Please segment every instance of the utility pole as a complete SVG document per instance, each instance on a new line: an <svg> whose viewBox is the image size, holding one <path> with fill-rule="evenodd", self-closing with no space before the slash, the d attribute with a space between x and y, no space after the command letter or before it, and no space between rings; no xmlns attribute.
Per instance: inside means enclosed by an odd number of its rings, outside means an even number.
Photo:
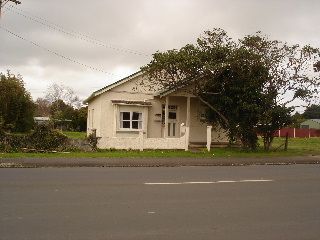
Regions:
<svg viewBox="0 0 320 240"><path fill-rule="evenodd" d="M0 19L1 17L2 9L8 2L12 2L16 4L16 5L21 4L21 2L17 0L0 0Z"/></svg>

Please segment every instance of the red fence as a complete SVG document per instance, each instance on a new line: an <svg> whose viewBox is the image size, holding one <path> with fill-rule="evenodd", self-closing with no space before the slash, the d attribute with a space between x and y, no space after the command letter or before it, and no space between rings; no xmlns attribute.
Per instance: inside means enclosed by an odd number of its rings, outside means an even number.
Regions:
<svg viewBox="0 0 320 240"><path fill-rule="evenodd" d="M287 132L288 134L288 136L292 138L305 138L316 137L320 137L320 129L309 129L291 128L284 128L275 132L274 136L279 137L286 137Z"/></svg>

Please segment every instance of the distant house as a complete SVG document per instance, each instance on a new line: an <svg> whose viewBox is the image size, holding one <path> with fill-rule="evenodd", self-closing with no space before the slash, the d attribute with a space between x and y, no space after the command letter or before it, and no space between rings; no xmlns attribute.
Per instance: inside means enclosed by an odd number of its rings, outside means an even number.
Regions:
<svg viewBox="0 0 320 240"><path fill-rule="evenodd" d="M138 72L103 88L95 92L84 102L88 104L88 110L87 133L89 134L94 131L99 138L98 147L103 148L130 149L188 149L190 144L196 145L205 145L210 141L221 144L229 142L226 133L218 126L214 126L211 132L211 126L207 126L203 121L205 109L197 97L190 94L182 89L166 89L146 88L140 83L148 81L148 77L142 72Z"/></svg>
<svg viewBox="0 0 320 240"><path fill-rule="evenodd" d="M301 123L300 128L311 129L320 129L320 119L309 119Z"/></svg>
<svg viewBox="0 0 320 240"><path fill-rule="evenodd" d="M34 122L38 125L49 124L51 122L53 123L53 127L62 131L65 131L70 130L70 126L72 122L72 120L64 119L52 119L49 117L34 117Z"/></svg>
<svg viewBox="0 0 320 240"><path fill-rule="evenodd" d="M50 122L50 118L48 117L34 117L34 122L39 125L46 124Z"/></svg>

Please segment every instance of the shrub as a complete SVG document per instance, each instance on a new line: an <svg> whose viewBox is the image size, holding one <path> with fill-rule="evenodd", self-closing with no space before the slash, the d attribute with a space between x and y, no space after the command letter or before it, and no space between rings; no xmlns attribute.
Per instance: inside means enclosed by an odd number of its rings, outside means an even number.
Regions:
<svg viewBox="0 0 320 240"><path fill-rule="evenodd" d="M57 130L52 129L50 126L46 125L38 125L37 127L36 125L34 132L28 136L29 142L29 147L31 147L38 150L55 150L59 148L64 147L67 145L68 140L67 136L66 136Z"/></svg>
<svg viewBox="0 0 320 240"><path fill-rule="evenodd" d="M96 151L97 150L98 138L96 136L96 132L93 132L92 134L91 132L87 138L88 141L92 149L92 150Z"/></svg>

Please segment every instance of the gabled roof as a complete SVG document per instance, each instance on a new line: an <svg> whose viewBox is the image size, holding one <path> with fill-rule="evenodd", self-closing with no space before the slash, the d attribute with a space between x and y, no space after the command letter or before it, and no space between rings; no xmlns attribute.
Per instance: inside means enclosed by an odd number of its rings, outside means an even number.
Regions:
<svg viewBox="0 0 320 240"><path fill-rule="evenodd" d="M306 122L308 121L312 121L317 123L320 124L320 119L306 119L305 121L301 123L302 125Z"/></svg>
<svg viewBox="0 0 320 240"><path fill-rule="evenodd" d="M320 119L309 119L315 122L320 124Z"/></svg>
<svg viewBox="0 0 320 240"><path fill-rule="evenodd" d="M139 101L135 100L137 101L121 100L112 100L110 101L114 104L121 105L129 105L144 106L152 106L152 103L148 101Z"/></svg>
<svg viewBox="0 0 320 240"><path fill-rule="evenodd" d="M134 78L143 74L142 70L128 76L113 83L92 93L90 97L83 101L83 103L87 103L96 97L116 87L129 81Z"/></svg>
<svg viewBox="0 0 320 240"><path fill-rule="evenodd" d="M186 78L178 82L178 84L174 86L168 88L158 93L157 96L159 96L161 98L177 91L182 88L187 87L191 83L197 80L201 79L202 76L199 77L201 78Z"/></svg>

